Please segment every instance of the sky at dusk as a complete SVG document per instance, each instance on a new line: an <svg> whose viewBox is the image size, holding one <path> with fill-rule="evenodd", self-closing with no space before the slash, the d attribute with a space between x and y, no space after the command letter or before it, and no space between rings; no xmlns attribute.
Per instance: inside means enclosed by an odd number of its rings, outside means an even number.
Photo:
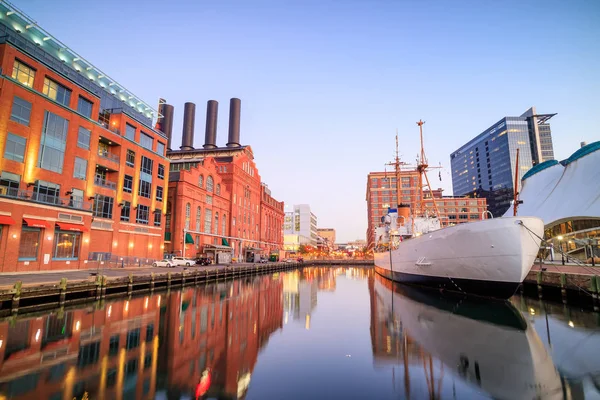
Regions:
<svg viewBox="0 0 600 400"><path fill-rule="evenodd" d="M242 100L241 143L251 145L260 174L275 198L289 204L309 203L322 228L335 228L340 242L366 237L366 174L384 169L384 164L393 158L395 130L399 130L400 152L404 161L413 163L419 149L417 120L424 119L425 146L430 165L443 165L441 183L434 171L431 183L452 194L449 154L504 116L518 116L533 105L539 113L559 113L551 121L556 158L563 159L579 148L579 142L600 140L600 126L596 120L600 106L600 0L491 1L310 0L130 1L12 0L38 24L151 105L164 96L175 108L173 148L179 148L184 101L197 103L195 147L203 146L207 100L219 100L218 146L227 142L229 98L237 97Z"/></svg>

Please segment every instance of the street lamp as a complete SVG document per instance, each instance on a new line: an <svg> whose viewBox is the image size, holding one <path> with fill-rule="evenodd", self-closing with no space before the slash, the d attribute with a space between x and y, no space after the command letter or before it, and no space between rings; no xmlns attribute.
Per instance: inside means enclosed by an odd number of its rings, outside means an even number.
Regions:
<svg viewBox="0 0 600 400"><path fill-rule="evenodd" d="M560 234L557 238L559 241L560 248L562 260L562 265L565 265L565 259L563 250L562 245L563 236L561 235Z"/></svg>

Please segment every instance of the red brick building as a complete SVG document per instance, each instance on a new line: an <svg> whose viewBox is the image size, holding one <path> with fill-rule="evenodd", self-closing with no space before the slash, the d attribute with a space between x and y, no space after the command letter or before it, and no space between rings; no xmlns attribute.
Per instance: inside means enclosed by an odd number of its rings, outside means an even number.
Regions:
<svg viewBox="0 0 600 400"><path fill-rule="evenodd" d="M9 398L17 400L50 398L79 399L87 392L90 399L140 399L153 398L156 391L156 382L159 348L158 336L161 304L161 294L105 304L102 309L89 308L55 313L41 317L19 317L13 322L6 320L0 323L0 392Z"/></svg>
<svg viewBox="0 0 600 400"><path fill-rule="evenodd" d="M18 27L29 18L16 10L6 11L0 4L0 12L6 15L0 22L0 152L0 272L89 268L89 262L138 262L162 257L164 228L163 215L166 208L168 161L165 157L166 136L152 127L157 113L123 87L33 23L28 29Z"/></svg>
<svg viewBox="0 0 600 400"><path fill-rule="evenodd" d="M208 101L205 143L202 148L193 148L194 136L193 125L190 121L195 119L195 106L191 103L186 103L181 150L169 150L167 154L170 160L173 180L177 179L176 171L192 171L214 163L215 175L219 177L222 187L230 195L228 211L220 210L219 215L226 214L226 229L209 235L203 230L198 233L200 244L197 250L201 254L214 253L232 253L234 259L241 261L256 261L261 255L266 256L272 251L282 249L283 245L282 227L284 218L283 203L274 199L266 186L261 180L251 147L239 144L240 99L231 99L230 112L230 129L227 146L216 146L216 117L217 101ZM180 225L170 223L165 236L171 241L167 245L167 249L177 252L182 246L184 235ZM186 197L185 190L193 190L187 185L172 185L171 200ZM170 209L169 215L185 215L185 202L172 203L178 210ZM204 204L205 210L212 207L208 204ZM213 210L210 214L214 217L217 212ZM201 199L196 199L201 208ZM212 227L217 222L211 221ZM223 218L220 222L222 228Z"/></svg>

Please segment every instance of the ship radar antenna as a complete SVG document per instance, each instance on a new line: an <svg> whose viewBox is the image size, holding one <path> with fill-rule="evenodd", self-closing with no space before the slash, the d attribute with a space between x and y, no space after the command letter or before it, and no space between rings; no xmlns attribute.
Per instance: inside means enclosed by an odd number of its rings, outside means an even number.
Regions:
<svg viewBox="0 0 600 400"><path fill-rule="evenodd" d="M417 165L417 170L419 174L418 187L418 199L419 211L421 215L425 214L424 190L425 186L423 183L423 176L425 179L427 188L431 197L436 216L441 218L433 193L432 188L427 175L427 171L429 167L425 153L423 137L423 126L425 121L420 120L416 123L419 127L420 137L420 156L418 156ZM442 168L440 167L432 167L435 168Z"/></svg>

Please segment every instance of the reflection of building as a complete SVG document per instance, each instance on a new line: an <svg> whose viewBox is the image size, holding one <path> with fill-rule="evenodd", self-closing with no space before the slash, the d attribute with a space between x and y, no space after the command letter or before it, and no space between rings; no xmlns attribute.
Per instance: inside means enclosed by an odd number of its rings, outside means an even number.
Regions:
<svg viewBox="0 0 600 400"><path fill-rule="evenodd" d="M4 1L0 5L0 121L0 238L0 272L84 269L91 260L129 260L137 263L138 258L156 259L162 257L165 202L169 164L165 156L167 139L164 133L154 128L153 120L158 114L147 104L41 28L37 23Z"/></svg>
<svg viewBox="0 0 600 400"><path fill-rule="evenodd" d="M295 235L298 240L298 245L305 241L307 237L310 242L306 243L316 247L317 242L317 218L311 211L309 204L299 204L301 205L285 206L285 213L284 236L293 239Z"/></svg>
<svg viewBox="0 0 600 400"><path fill-rule="evenodd" d="M167 377L167 393L177 399L183 394L192 393L204 370L210 367L212 382L207 395L212 397L243 398L261 347L266 344L269 336L282 326L283 305L282 298L283 283L281 279L270 276L253 277L251 282L240 280L210 285L197 289L192 288L179 292L174 292L169 296L164 331L162 354L163 358L162 368Z"/></svg>
<svg viewBox="0 0 600 400"><path fill-rule="evenodd" d="M103 309L96 310L92 308L56 313L42 317L17 319L14 324L7 320L0 323L0 397L14 399L34 399L49 398L66 399L81 399L86 391L90 399L131 399L153 398L156 388L156 376L158 357L158 336L161 296L148 296L106 304Z"/></svg>
<svg viewBox="0 0 600 400"><path fill-rule="evenodd" d="M486 194L489 209L495 217L501 216L508 208L513 197L517 149L519 149L519 180L532 166L554 158L550 126L547 122L554 114L538 115L534 106L519 117L505 117L451 154L451 160L453 191L455 195L472 195L479 190Z"/></svg>
<svg viewBox="0 0 600 400"><path fill-rule="evenodd" d="M434 200L439 212L440 223L443 227L454 224L464 223L481 219L483 213L486 209L486 199L467 199L463 197L443 196L443 189L433 189L430 194L428 190L423 193L424 198L420 199L418 188L419 173L415 170L404 170L399 173L401 181L398 189L394 172L372 172L368 175L366 196L368 217L367 240L367 246L372 247L375 240L375 229L382 225L381 218L387 214L389 208L394 208L399 204L409 204L412 210L416 210L422 199L425 211L434 212ZM401 195L398 203L397 192Z"/></svg>

